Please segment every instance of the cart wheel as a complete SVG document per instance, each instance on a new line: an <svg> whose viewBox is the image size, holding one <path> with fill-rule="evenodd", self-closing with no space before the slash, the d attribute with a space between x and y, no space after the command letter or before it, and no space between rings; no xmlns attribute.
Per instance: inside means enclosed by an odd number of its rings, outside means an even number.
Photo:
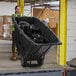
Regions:
<svg viewBox="0 0 76 76"><path fill-rule="evenodd" d="M28 66L27 65L27 61L25 61L25 60L22 56L21 59L21 65L24 67Z"/></svg>
<svg viewBox="0 0 76 76"><path fill-rule="evenodd" d="M44 56L40 57L37 61L39 66L42 66L44 62Z"/></svg>

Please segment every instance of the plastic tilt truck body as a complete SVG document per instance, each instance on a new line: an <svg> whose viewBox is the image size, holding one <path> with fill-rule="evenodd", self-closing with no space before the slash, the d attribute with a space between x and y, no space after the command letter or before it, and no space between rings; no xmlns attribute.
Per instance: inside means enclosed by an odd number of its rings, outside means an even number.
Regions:
<svg viewBox="0 0 76 76"><path fill-rule="evenodd" d="M15 25L16 44L18 50L21 55L21 62L22 66L29 66L34 65L36 64L31 64L31 60L32 61L36 60L37 61L37 65L39 66L43 65L44 60L45 56L45 55L48 51L52 51L49 49L53 47L51 46L60 45L61 43L57 37L51 29L50 29L43 23L38 19L34 17L16 17L12 19L14 20L13 21Z"/></svg>

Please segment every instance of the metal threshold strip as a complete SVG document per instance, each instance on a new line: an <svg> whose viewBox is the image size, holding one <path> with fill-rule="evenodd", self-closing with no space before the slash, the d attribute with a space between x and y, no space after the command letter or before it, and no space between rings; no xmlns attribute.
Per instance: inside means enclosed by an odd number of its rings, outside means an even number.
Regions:
<svg viewBox="0 0 76 76"><path fill-rule="evenodd" d="M64 76L63 74L63 70L53 70L49 71L51 70L47 70L45 71L39 71L27 72L23 72L11 73L0 73L0 76ZM76 76L76 70L65 70L65 76L72 76Z"/></svg>
<svg viewBox="0 0 76 76"><path fill-rule="evenodd" d="M42 71L32 72L22 72L12 73L8 73L0 74L0 76L63 76L63 72L60 70L50 70L52 71L47 70L46 71Z"/></svg>

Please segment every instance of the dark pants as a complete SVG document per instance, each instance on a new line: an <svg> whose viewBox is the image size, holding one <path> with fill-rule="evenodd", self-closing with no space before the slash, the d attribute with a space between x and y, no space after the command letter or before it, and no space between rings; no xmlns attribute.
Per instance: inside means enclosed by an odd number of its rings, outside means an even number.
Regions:
<svg viewBox="0 0 76 76"><path fill-rule="evenodd" d="M12 53L15 53L15 32L12 32Z"/></svg>

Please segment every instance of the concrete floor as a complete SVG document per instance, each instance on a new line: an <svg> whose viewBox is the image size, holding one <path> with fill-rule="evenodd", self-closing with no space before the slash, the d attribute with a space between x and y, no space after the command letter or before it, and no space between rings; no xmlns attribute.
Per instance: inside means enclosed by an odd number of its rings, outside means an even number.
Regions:
<svg viewBox="0 0 76 76"><path fill-rule="evenodd" d="M46 55L44 63L45 64L41 67L22 67L21 64L20 60L15 61L11 61L10 59L12 54L11 51L11 46L12 42L10 41L0 40L0 70L1 74L3 72L27 72L34 71L47 70L60 70L64 68L62 67L58 65L57 66L56 59L56 47L50 52ZM69 67L68 66L68 68L69 68Z"/></svg>

